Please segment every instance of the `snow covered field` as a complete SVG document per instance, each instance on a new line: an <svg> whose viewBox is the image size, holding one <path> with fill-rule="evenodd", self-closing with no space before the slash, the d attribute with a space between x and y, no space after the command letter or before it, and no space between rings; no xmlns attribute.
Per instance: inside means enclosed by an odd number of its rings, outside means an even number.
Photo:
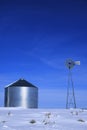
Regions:
<svg viewBox="0 0 87 130"><path fill-rule="evenodd" d="M87 130L87 110L77 109L72 109L68 110L62 109L32 109L16 108L0 108L0 130Z"/></svg>

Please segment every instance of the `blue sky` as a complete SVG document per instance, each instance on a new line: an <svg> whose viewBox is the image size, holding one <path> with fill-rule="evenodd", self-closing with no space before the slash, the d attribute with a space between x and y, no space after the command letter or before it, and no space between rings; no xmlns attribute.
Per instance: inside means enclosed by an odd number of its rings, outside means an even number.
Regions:
<svg viewBox="0 0 87 130"><path fill-rule="evenodd" d="M1 101L0 102L0 106L3 106L4 87L10 83L22 77L38 87L39 89L39 108L65 108L66 99L67 77L68 71L65 66L65 61L68 57L74 60L81 60L81 65L76 67L72 70L75 89L77 104L78 107L87 107L87 93L86 95L87 87L87 30L87 1L85 0L45 0L14 0L16 1L8 0L0 0L0 69L0 97Z"/></svg>

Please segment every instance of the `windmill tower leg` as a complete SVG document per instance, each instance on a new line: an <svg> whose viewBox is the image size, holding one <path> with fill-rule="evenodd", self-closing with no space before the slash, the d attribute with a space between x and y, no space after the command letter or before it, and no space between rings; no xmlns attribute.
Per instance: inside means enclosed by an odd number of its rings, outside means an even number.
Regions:
<svg viewBox="0 0 87 130"><path fill-rule="evenodd" d="M69 68L68 81L67 94L66 107L66 109L71 108L76 108L76 103L75 96L74 87L73 83L71 70Z"/></svg>

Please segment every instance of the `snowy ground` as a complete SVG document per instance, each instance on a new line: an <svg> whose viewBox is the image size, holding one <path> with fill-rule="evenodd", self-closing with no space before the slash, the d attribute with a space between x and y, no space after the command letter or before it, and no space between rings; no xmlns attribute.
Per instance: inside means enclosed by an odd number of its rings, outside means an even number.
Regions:
<svg viewBox="0 0 87 130"><path fill-rule="evenodd" d="M87 130L87 110L77 109L72 109L68 110L62 109L31 109L15 108L0 108L0 130Z"/></svg>

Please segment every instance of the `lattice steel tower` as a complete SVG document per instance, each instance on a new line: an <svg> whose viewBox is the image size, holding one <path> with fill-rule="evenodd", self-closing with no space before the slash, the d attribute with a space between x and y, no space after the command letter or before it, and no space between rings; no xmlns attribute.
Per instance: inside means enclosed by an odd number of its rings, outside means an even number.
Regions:
<svg viewBox="0 0 87 130"><path fill-rule="evenodd" d="M67 62L65 63L68 69L69 69L68 80L67 94L66 103L66 109L71 108L76 108L76 102L75 97L74 86L72 76L71 70L74 66L75 65L80 65L80 61L76 61L74 62L73 60L69 59L65 61Z"/></svg>

